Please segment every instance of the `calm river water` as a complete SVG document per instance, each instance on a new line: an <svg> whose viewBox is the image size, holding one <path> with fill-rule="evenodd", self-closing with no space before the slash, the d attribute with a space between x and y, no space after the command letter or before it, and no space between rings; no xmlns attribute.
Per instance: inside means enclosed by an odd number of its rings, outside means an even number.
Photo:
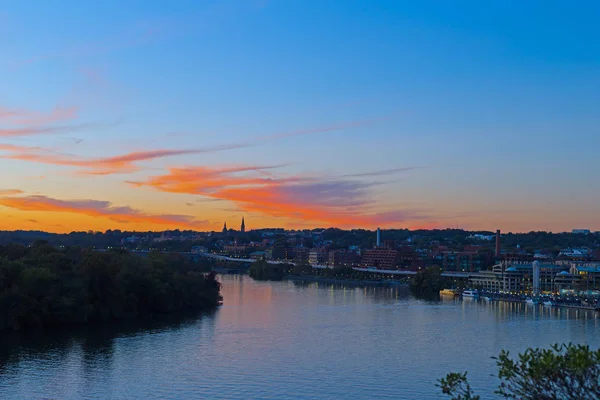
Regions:
<svg viewBox="0 0 600 400"><path fill-rule="evenodd" d="M600 321L593 313L502 303L485 304L472 301L423 302L410 297L406 288L358 288L286 282L256 282L246 276L221 276L225 305L212 315L154 323L150 325L87 329L62 333L2 336L0 346L0 398L5 399L295 399L432 399L441 398L435 380L451 370L468 370L473 386L488 399L497 382L490 375L496 370L492 357L504 348L517 352L531 346L546 346L552 343L570 341L600 346Z"/></svg>

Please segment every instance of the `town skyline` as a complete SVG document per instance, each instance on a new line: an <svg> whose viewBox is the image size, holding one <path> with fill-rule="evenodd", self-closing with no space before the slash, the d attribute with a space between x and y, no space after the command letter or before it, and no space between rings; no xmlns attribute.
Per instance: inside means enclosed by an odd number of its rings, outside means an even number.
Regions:
<svg viewBox="0 0 600 400"><path fill-rule="evenodd" d="M595 184L597 150L600 146L597 91L600 42L592 3L586 12L533 2L529 13L516 14L509 3L491 8L473 1L461 11L443 3L431 7L405 2L383 1L373 5L334 1L327 4L251 0L170 4L75 3L65 7L25 1L0 6L0 72L4 78L0 86L0 159L3 175L0 191L0 230L36 230L60 233L91 230L156 231L172 230L221 231L224 222L237 229L243 215L249 230L276 226L291 229L334 227L345 229L434 229L457 228L472 231L528 232L533 231L569 232L575 229L600 230L600 190ZM526 15L535 15L534 26Z"/></svg>

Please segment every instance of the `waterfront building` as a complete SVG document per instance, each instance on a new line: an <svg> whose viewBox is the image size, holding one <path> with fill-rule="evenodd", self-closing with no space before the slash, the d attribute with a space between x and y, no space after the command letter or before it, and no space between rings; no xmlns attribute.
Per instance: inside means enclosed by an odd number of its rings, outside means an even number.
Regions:
<svg viewBox="0 0 600 400"><path fill-rule="evenodd" d="M533 292L534 286L534 267L533 263L525 262L517 262L513 263L503 262L493 266L491 271L481 271L471 274L469 278L469 283L473 286L488 290L515 293L529 293ZM536 279L536 288L541 292L556 292L555 279L558 273L569 270L569 266L558 264L542 264L538 262L537 267L539 267L539 280Z"/></svg>
<svg viewBox="0 0 600 400"><path fill-rule="evenodd" d="M365 267L374 267L380 269L396 269L398 265L398 251L394 249L382 248L373 248L375 249L364 250L362 257L361 265Z"/></svg>
<svg viewBox="0 0 600 400"><path fill-rule="evenodd" d="M312 265L323 265L327 263L328 257L328 249L323 247L319 247L321 248L314 248L310 250L309 255L309 263Z"/></svg>
<svg viewBox="0 0 600 400"><path fill-rule="evenodd" d="M518 262L512 263L504 262L493 266L492 270L475 272L469 275L469 285L496 292L529 293L537 294L544 293L554 293L563 290L570 290L579 291L600 289L600 263L587 263L581 264L569 262L545 263L536 261L532 263L526 262Z"/></svg>
<svg viewBox="0 0 600 400"><path fill-rule="evenodd" d="M310 248L304 247L297 247L294 249L295 253L293 258L289 258L289 259L293 259L296 263L307 263L309 260Z"/></svg>
<svg viewBox="0 0 600 400"><path fill-rule="evenodd" d="M360 260L360 256L356 252L347 250L329 250L328 257L328 265L336 267L351 267L359 264Z"/></svg>

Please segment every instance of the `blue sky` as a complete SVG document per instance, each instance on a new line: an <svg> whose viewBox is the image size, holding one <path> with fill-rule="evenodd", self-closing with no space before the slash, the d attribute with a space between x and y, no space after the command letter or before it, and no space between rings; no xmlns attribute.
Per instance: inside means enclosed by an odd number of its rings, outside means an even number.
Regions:
<svg viewBox="0 0 600 400"><path fill-rule="evenodd" d="M0 107L48 114L58 107L77 107L75 117L49 123L53 134L5 135L3 143L40 148L33 156L1 160L6 189L23 191L4 202L4 213L14 215L16 227L51 230L57 218L72 216L64 230L81 229L86 223L102 229L121 224L123 229L158 229L154 215L184 215L209 229L243 213L257 226L359 226L375 224L402 227L442 227L458 225L468 229L541 230L600 229L597 154L599 147L600 34L597 27L598 2L462 2L249 0L245 1L103 1L0 1ZM203 187L205 176L197 172L198 187L174 190L150 183L155 175L177 181L168 168L210 168L230 179L237 174L222 169L237 166L277 166L274 184L261 181L279 195L267 208L252 200L256 182L226 182L216 190ZM228 150L148 159L125 171L93 176L77 173L78 166L41 162L40 151L78 159L103 158L141 151L194 149L242 143L253 145ZM44 201L104 200L149 216L149 221L116 221L106 217L106 209L51 209L44 204L22 206L32 196L44 196ZM365 207L348 213L333 201L351 197ZM305 211L289 212L297 202L288 197L302 189ZM230 197L228 184L245 189L244 198ZM380 175L345 178L340 176L380 171ZM185 205L203 198L215 200L192 207ZM310 183L299 183L297 177L310 177ZM404 167L410 171L383 173ZM244 171L246 179L258 172ZM315 133L287 136L298 131Z"/></svg>

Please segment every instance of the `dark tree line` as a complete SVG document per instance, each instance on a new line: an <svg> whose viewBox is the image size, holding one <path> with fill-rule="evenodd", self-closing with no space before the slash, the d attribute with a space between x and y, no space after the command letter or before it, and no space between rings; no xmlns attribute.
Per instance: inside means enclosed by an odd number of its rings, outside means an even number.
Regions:
<svg viewBox="0 0 600 400"><path fill-rule="evenodd" d="M12 244L0 247L0 330L14 330L126 320L185 310L207 310L216 306L221 299L220 284L212 273L205 273L201 266L181 256L152 253L147 257L142 257L122 251L99 252L73 247L58 249L45 242L38 242L29 247Z"/></svg>

